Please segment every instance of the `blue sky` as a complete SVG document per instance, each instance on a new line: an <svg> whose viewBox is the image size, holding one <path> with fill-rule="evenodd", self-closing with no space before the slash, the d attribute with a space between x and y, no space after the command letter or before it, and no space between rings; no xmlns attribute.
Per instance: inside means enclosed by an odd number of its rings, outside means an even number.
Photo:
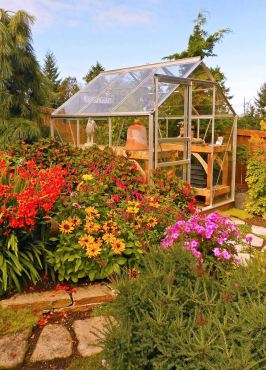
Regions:
<svg viewBox="0 0 266 370"><path fill-rule="evenodd" d="M228 79L227 84L234 96L233 104L239 114L243 111L244 96L247 101L252 100L261 84L266 81L266 0L123 0L0 0L0 7L10 10L24 9L35 16L36 20L33 30L34 46L38 60L42 63L44 55L48 49L55 53L61 73L61 77L76 76L80 82L90 66L98 59L106 69L112 69L160 61L162 57L186 48L188 37L193 27L193 22L199 11L203 10L207 12L208 21L207 28L210 33L222 28L230 28L232 32L226 35L224 41L215 48L218 57L204 60L209 67L219 65Z"/></svg>

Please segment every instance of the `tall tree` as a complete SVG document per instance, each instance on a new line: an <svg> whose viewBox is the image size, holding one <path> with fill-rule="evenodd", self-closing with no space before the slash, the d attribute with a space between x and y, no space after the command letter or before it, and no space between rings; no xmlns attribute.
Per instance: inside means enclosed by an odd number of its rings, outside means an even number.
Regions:
<svg viewBox="0 0 266 370"><path fill-rule="evenodd" d="M74 77L69 76L62 81L59 87L59 98L60 96L59 104L62 104L77 92L79 91L79 86L76 78Z"/></svg>
<svg viewBox="0 0 266 370"><path fill-rule="evenodd" d="M257 94L258 96L259 97L255 98L255 103L258 113L261 116L259 117L264 117L266 114L266 81L260 88L260 89Z"/></svg>
<svg viewBox="0 0 266 370"><path fill-rule="evenodd" d="M54 54L54 53L49 50L48 50L45 55L43 71L44 75L49 79L56 88L58 88L60 84L61 80L60 78L59 80L59 75L60 73L58 69L56 58Z"/></svg>
<svg viewBox="0 0 266 370"><path fill-rule="evenodd" d="M210 57L216 56L214 49L217 43L221 42L227 32L231 32L229 28L221 29L211 34L210 34L203 28L207 23L207 19L204 13L200 12L197 17L194 21L195 24L191 35L189 36L187 49L179 53L175 53L167 56L162 59L177 60L183 58L199 56L202 58L206 57ZM229 96L229 88L225 87L226 77L221 71L219 67L210 68L210 69L216 80L220 84L228 98L230 98L233 96Z"/></svg>
<svg viewBox="0 0 266 370"><path fill-rule="evenodd" d="M104 71L106 69L97 61L96 60L96 64L90 68L88 72L83 78L84 79L86 83L88 83L93 79L100 73Z"/></svg>
<svg viewBox="0 0 266 370"><path fill-rule="evenodd" d="M23 116L29 118L37 117L41 106L45 104L47 93L47 87L40 67L35 56L32 44L32 40L31 27L34 21L33 17L24 11L19 11L15 13L0 9L0 118L6 118L12 116Z"/></svg>
<svg viewBox="0 0 266 370"><path fill-rule="evenodd" d="M60 78L59 80L59 75L60 73L57 66L57 62L55 56L52 52L48 50L45 56L44 63L43 71L44 75L46 78L50 88L51 93L49 95L49 102L48 104L52 107L57 107L60 99L59 92L59 88L61 80Z"/></svg>

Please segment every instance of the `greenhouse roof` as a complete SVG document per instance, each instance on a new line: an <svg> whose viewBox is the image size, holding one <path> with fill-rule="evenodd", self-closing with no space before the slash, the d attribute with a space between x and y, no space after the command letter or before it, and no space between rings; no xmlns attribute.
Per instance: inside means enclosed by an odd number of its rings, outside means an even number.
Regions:
<svg viewBox="0 0 266 370"><path fill-rule="evenodd" d="M82 89L69 99L65 103L55 110L52 116L59 117L79 117L98 116L121 115L147 115L154 111L154 104L155 100L154 93L154 79L155 75L160 74L177 77L187 78L199 65L202 61L200 57L189 58L152 64L148 64L140 66L107 71L102 72ZM176 88L177 84L163 83L160 87L158 99L158 105L161 105L165 100Z"/></svg>

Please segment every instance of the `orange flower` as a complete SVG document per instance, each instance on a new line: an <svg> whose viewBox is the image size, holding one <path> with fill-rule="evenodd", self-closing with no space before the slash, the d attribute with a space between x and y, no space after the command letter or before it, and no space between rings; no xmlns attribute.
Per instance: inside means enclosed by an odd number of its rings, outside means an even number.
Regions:
<svg viewBox="0 0 266 370"><path fill-rule="evenodd" d="M74 227L79 227L82 223L81 219L79 218L81 217L75 216L71 217L68 218L68 219L72 224Z"/></svg>
<svg viewBox="0 0 266 370"><path fill-rule="evenodd" d="M155 227L157 224L158 220L155 218L157 217L151 216L147 218L147 225L151 227Z"/></svg>
<svg viewBox="0 0 266 370"><path fill-rule="evenodd" d="M105 233L118 233L119 231L119 229L117 223L113 221L106 221L105 223L104 221L102 228Z"/></svg>
<svg viewBox="0 0 266 370"><path fill-rule="evenodd" d="M126 247L124 242L123 241L119 239L114 239L116 240L112 241L111 245L112 251L116 254L121 254L125 251L125 247Z"/></svg>
<svg viewBox="0 0 266 370"><path fill-rule="evenodd" d="M111 233L107 233L103 235L102 238L104 241L111 244L112 242L116 240L115 236Z"/></svg>
<svg viewBox="0 0 266 370"><path fill-rule="evenodd" d="M100 225L89 220L87 220L87 221L84 228L87 232L91 233L95 233L99 231L101 227Z"/></svg>
<svg viewBox="0 0 266 370"><path fill-rule="evenodd" d="M83 247L88 247L95 242L95 238L93 236L86 234L82 236L81 236L79 240L79 244Z"/></svg>
<svg viewBox="0 0 266 370"><path fill-rule="evenodd" d="M98 211L95 207L90 206L86 208L85 211L88 218L96 218L96 219L100 218L100 215Z"/></svg>
<svg viewBox="0 0 266 370"><path fill-rule="evenodd" d="M63 220L60 225L59 228L60 231L65 234L69 234L74 230L74 226L73 226L72 222L71 222L68 220Z"/></svg>

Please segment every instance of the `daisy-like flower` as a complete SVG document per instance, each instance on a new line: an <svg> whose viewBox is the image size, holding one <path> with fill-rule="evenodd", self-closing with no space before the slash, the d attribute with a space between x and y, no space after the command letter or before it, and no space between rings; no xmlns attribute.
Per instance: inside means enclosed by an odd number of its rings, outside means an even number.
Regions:
<svg viewBox="0 0 266 370"><path fill-rule="evenodd" d="M104 241L111 244L112 242L116 240L115 236L111 233L107 233L103 235L102 238Z"/></svg>
<svg viewBox="0 0 266 370"><path fill-rule="evenodd" d="M87 221L84 228L87 232L91 233L95 233L99 231L101 228L101 226L99 224L95 223L90 220L87 220Z"/></svg>
<svg viewBox="0 0 266 370"><path fill-rule="evenodd" d="M85 211L88 218L94 218L99 219L100 217L100 215L98 211L95 207L90 206L86 208Z"/></svg>
<svg viewBox="0 0 266 370"><path fill-rule="evenodd" d="M116 217L116 212L113 210L112 210L108 212L107 215L108 218L112 219Z"/></svg>
<svg viewBox="0 0 266 370"><path fill-rule="evenodd" d="M117 223L113 221L106 221L105 223L104 221L102 228L105 233L112 233L117 234L119 233L119 229Z"/></svg>
<svg viewBox="0 0 266 370"><path fill-rule="evenodd" d="M156 226L158 221L156 217L152 216L151 216L147 218L147 225L151 227L155 227Z"/></svg>
<svg viewBox="0 0 266 370"><path fill-rule="evenodd" d="M60 232L65 233L63 234L68 234L72 233L72 232L74 229L74 227L71 221L67 220L63 220L60 225L59 228Z"/></svg>
<svg viewBox="0 0 266 370"><path fill-rule="evenodd" d="M94 176L91 174L84 174L82 177L83 180L86 181L90 181L94 179Z"/></svg>
<svg viewBox="0 0 266 370"><path fill-rule="evenodd" d="M79 238L79 243L81 246L86 248L93 244L95 242L95 238L93 236L86 234L85 234Z"/></svg>
<svg viewBox="0 0 266 370"><path fill-rule="evenodd" d="M119 239L115 239L111 244L112 251L116 254L121 254L125 251L125 247L126 247L124 242L123 241Z"/></svg>
<svg viewBox="0 0 266 370"><path fill-rule="evenodd" d="M86 254L91 258L97 257L101 252L101 245L102 243L100 239L95 239L95 241L87 247L86 248Z"/></svg>
<svg viewBox="0 0 266 370"><path fill-rule="evenodd" d="M132 206L128 207L127 206L126 212L130 214L137 214L139 212L139 208L136 206L130 207Z"/></svg>
<svg viewBox="0 0 266 370"><path fill-rule="evenodd" d="M140 271L136 268L131 268L133 269L129 269L128 272L128 277L131 279L137 279L140 275Z"/></svg>
<svg viewBox="0 0 266 370"><path fill-rule="evenodd" d="M72 224L74 227L79 227L82 223L81 219L79 218L81 217L75 216L69 218L68 219Z"/></svg>

